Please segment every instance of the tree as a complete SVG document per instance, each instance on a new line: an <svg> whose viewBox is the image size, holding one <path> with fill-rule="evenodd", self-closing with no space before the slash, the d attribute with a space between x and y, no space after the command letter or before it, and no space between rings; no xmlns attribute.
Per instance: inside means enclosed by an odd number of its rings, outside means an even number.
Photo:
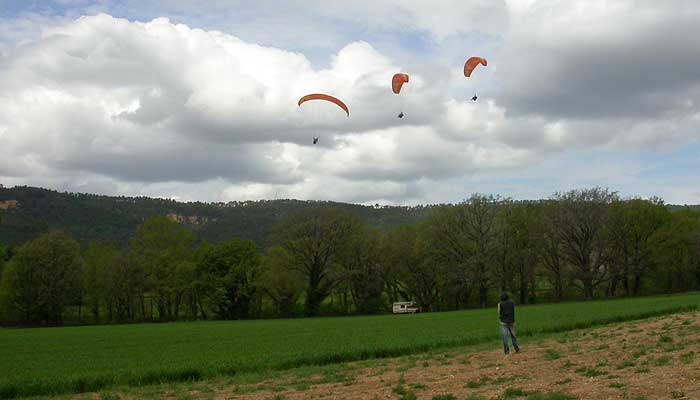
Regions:
<svg viewBox="0 0 700 400"><path fill-rule="evenodd" d="M654 261L658 266L654 280L656 289L668 292L694 290L700 289L700 214L687 210L672 212L668 221L657 233L654 240L659 244L654 249Z"/></svg>
<svg viewBox="0 0 700 400"><path fill-rule="evenodd" d="M383 278L391 301L405 300L416 301L421 308L440 310L441 286L445 280L445 270L441 266L436 258L431 255L431 246L428 237L427 224L416 224L403 226L395 229L387 234L382 244L383 259Z"/></svg>
<svg viewBox="0 0 700 400"><path fill-rule="evenodd" d="M104 260L108 261L103 270L104 274L104 302L107 313L107 320L112 321L125 322L138 320L137 314L141 315L140 320L152 320L152 311L146 305L147 274L142 265L137 264L133 259L120 252L113 254Z"/></svg>
<svg viewBox="0 0 700 400"><path fill-rule="evenodd" d="M177 320L179 308L186 289L178 285L179 281L177 275L179 264L190 262L193 254L193 248L194 238L191 232L178 223L165 217L147 219L137 230L137 234L130 242L132 261L144 271L146 276L146 287L152 294L156 301L159 320Z"/></svg>
<svg viewBox="0 0 700 400"><path fill-rule="evenodd" d="M508 201L502 203L497 217L495 221L494 236L494 247L493 274L499 281L499 289L501 292L506 291L513 291L517 272L516 267L517 262L516 257L516 229L514 225L514 206L512 202Z"/></svg>
<svg viewBox="0 0 700 400"><path fill-rule="evenodd" d="M382 309L382 296L384 289L384 283L382 271L383 266L381 259L380 234L375 230L366 225L362 225L349 236L348 242L341 257L342 270L341 277L348 287L357 312L364 314L376 313Z"/></svg>
<svg viewBox="0 0 700 400"><path fill-rule="evenodd" d="M262 266L262 272L259 281L259 286L263 291L272 301L276 315L284 317L291 317L296 315L297 303L304 290L305 279L302 273L298 270L291 267L292 263L287 252L280 246L270 248L264 259Z"/></svg>
<svg viewBox="0 0 700 400"><path fill-rule="evenodd" d="M6 315L12 311L8 310L11 308L8 303L9 301L8 297L10 288L3 284L3 278L6 261L8 255L6 250L4 246L0 245L0 324L7 320L11 320L12 318Z"/></svg>
<svg viewBox="0 0 700 400"><path fill-rule="evenodd" d="M543 202L540 206L540 212L542 216L539 223L535 225L536 233L535 232L536 247L539 251L539 261L552 288L552 299L557 302L564 300L565 282L569 273L569 264L567 264L564 255L564 246L558 235L557 222L557 210L558 204L553 201Z"/></svg>
<svg viewBox="0 0 700 400"><path fill-rule="evenodd" d="M3 272L3 287L5 303L11 313L17 316L17 322L25 324L40 324L57 325L62 323L64 310L68 305L77 303L81 295L82 279L82 267L78 243L64 233L54 231L43 235L21 247Z"/></svg>
<svg viewBox="0 0 700 400"><path fill-rule="evenodd" d="M5 247L1 242L0 245L0 286L2 282L2 280L3 270L7 255L7 251ZM0 225L2 222L2 211L0 211Z"/></svg>
<svg viewBox="0 0 700 400"><path fill-rule="evenodd" d="M659 244L657 233L667 222L669 218L669 212L660 199L653 198L649 200L635 199L615 202L612 206L610 225L615 270L611 278L610 295L614 296L617 291L618 284L622 283L625 296L639 295L642 282L648 271L654 268L654 250Z"/></svg>
<svg viewBox="0 0 700 400"><path fill-rule="evenodd" d="M0 284L2 281L2 274L8 253L5 247L1 243L0 246Z"/></svg>
<svg viewBox="0 0 700 400"><path fill-rule="evenodd" d="M252 242L238 239L234 239L228 242L215 245L203 245L203 250L198 253L198 259L196 267L196 279L199 283L198 296L207 300L217 317L225 319L239 319L249 317L250 313L251 303L255 294L257 279L260 272L261 258L256 247Z"/></svg>
<svg viewBox="0 0 700 400"><path fill-rule="evenodd" d="M174 313L179 319L181 309L184 309L184 316L186 320L192 320L197 319L200 312L197 302L198 298L202 293L199 289L198 274L197 270L198 266L194 260L187 260L176 265L175 278L174 286L179 294L175 307ZM207 313L202 313L204 319Z"/></svg>
<svg viewBox="0 0 700 400"><path fill-rule="evenodd" d="M94 322L99 322L100 318L100 309L108 304L112 304L112 299L105 298L107 286L113 282L108 282L107 278L112 276L111 271L117 267L118 263L122 261L121 252L114 244L91 243L88 247L83 256L84 264L84 292L85 302L92 314Z"/></svg>
<svg viewBox="0 0 700 400"><path fill-rule="evenodd" d="M557 239L561 243L563 257L573 268L573 277L580 283L586 300L593 299L595 288L607 278L607 268L609 260L608 243L608 233L610 214L610 205L618 199L617 193L600 188L576 190L565 193L557 193L553 197L557 204L554 210L553 227Z"/></svg>
<svg viewBox="0 0 700 400"><path fill-rule="evenodd" d="M505 216L506 230L511 237L509 242L510 246L509 258L513 266L514 274L516 278L520 304L532 303L535 296L535 274L538 264L540 251L537 238L540 215L538 206L533 203L528 202L515 204L511 203L504 206L511 210Z"/></svg>
<svg viewBox="0 0 700 400"><path fill-rule="evenodd" d="M453 207L444 208L435 214L431 221L431 246L440 261L456 271L460 275L473 282L477 290L478 305L486 308L491 278L493 274L491 268L495 260L496 232L496 223L501 199L493 196L474 194L467 200Z"/></svg>
<svg viewBox="0 0 700 400"><path fill-rule="evenodd" d="M299 213L287 218L275 227L275 241L286 254L284 258L289 263L289 267L299 271L306 280L306 298L305 311L307 315L312 316L318 315L320 305L337 283L337 273L339 258L343 251L343 247L346 243L352 232L358 225L358 219L340 210L329 208L319 208Z"/></svg>

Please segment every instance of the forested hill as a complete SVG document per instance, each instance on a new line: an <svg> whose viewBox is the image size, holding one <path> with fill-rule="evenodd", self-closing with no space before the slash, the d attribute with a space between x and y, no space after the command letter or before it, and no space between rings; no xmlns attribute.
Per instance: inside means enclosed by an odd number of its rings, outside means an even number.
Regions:
<svg viewBox="0 0 700 400"><path fill-rule="evenodd" d="M427 217L434 206L402 207L391 207L387 206L373 207L342 203L292 200L269 200L221 203L179 202L171 200L143 197L115 197L87 194L65 193L35 187L16 187L12 188L0 188L0 211L3 215L0 224L0 243L16 245L32 239L51 229L60 229L68 232L77 240L85 244L91 241L113 241L125 244L147 217L164 216L179 220L196 234L199 239L215 242L219 242L238 237L252 240L261 247L265 246L274 225L288 214L302 209L321 206L330 206L342 208L381 229L389 228L403 224L416 222Z"/></svg>
<svg viewBox="0 0 700 400"><path fill-rule="evenodd" d="M700 205L667 205L667 208L672 211L677 211L685 209L688 209L692 211L699 212L700 210Z"/></svg>

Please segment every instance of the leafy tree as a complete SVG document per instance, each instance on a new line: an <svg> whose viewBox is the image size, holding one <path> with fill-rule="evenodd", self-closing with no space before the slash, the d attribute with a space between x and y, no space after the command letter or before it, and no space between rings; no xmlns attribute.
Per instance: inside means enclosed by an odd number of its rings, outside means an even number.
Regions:
<svg viewBox="0 0 700 400"><path fill-rule="evenodd" d="M21 247L3 272L3 296L5 305L9 308L9 313L18 316L16 322L27 324L43 324L56 325L61 323L66 306L76 303L80 297L82 284L82 267L79 246L77 242L64 233L55 231L43 235Z"/></svg>
<svg viewBox="0 0 700 400"><path fill-rule="evenodd" d="M289 258L289 254L280 246L270 248L264 259L262 266L262 272L259 281L259 286L262 290L272 301L276 315L283 317L293 317L296 313L296 307L300 297L304 290L304 283L305 279L302 273L298 270L291 267L293 261Z"/></svg>
<svg viewBox="0 0 700 400"><path fill-rule="evenodd" d="M289 262L289 266L302 274L307 282L305 312L311 316L318 315L320 305L337 283L337 270L339 258L343 251L343 247L358 224L358 219L345 212L339 210L326 208L320 208L294 215L286 219L277 226L275 232L275 240L286 254L284 258Z"/></svg>
<svg viewBox="0 0 700 400"><path fill-rule="evenodd" d="M181 309L184 309L185 319L190 320L197 319L200 310L197 303L198 297L202 292L197 290L201 287L198 280L198 266L195 260L187 260L176 265L175 277L174 282L174 286L179 294L176 300L174 315L179 317ZM204 319L207 313L202 313Z"/></svg>
<svg viewBox="0 0 700 400"><path fill-rule="evenodd" d="M667 292L695 290L700 289L700 214L689 210L684 210L672 213L667 223L655 234L655 239L658 243L654 250L654 258L658 266L655 277L655 289Z"/></svg>
<svg viewBox="0 0 700 400"><path fill-rule="evenodd" d="M138 264L121 252L108 251L109 256L102 258L106 263L103 270L104 276L104 291L103 295L105 307L107 312L107 320L122 322L137 321L140 313L140 320L152 320L152 300L147 308L146 301L147 275L142 266Z"/></svg>
<svg viewBox="0 0 700 400"><path fill-rule="evenodd" d="M177 320L179 307L186 291L179 283L177 274L180 264L190 262L193 255L193 248L194 238L191 232L186 229L180 224L165 217L157 217L146 220L137 230L137 234L130 242L132 262L138 266L145 272L146 280L146 287L156 301L159 320Z"/></svg>
<svg viewBox="0 0 700 400"><path fill-rule="evenodd" d="M4 267L8 254L6 247L0 244L0 283L2 280L2 274Z"/></svg>
<svg viewBox="0 0 700 400"><path fill-rule="evenodd" d="M8 257L7 251L4 246L0 245L0 323L4 322L3 321L11 319L7 317L10 307L8 303L9 301L8 297L10 288L6 287L3 283L4 268Z"/></svg>
<svg viewBox="0 0 700 400"><path fill-rule="evenodd" d="M0 241L0 285L2 281L2 279L3 269L7 255L7 252L5 247ZM2 222L2 211L0 211L0 225Z"/></svg>
<svg viewBox="0 0 700 400"><path fill-rule="evenodd" d="M118 263L122 262L122 256L120 251L114 244L91 243L83 255L84 267L84 290L85 302L90 311L95 322L100 322L100 310L108 304L114 303L111 298L106 298L108 285L114 282L108 282L107 278L112 276L111 270L118 268Z"/></svg>
<svg viewBox="0 0 700 400"><path fill-rule="evenodd" d="M206 299L213 309L216 317L226 319L235 319L246 318L250 316L251 303L256 291L256 281L260 272L261 258L256 247L252 242L238 239L233 240L213 246L205 244L199 253L196 268L199 296Z"/></svg>

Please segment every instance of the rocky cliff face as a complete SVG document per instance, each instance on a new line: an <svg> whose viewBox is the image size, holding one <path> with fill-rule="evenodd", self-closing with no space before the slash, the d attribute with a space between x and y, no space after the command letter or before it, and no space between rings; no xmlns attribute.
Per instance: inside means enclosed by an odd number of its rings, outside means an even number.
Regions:
<svg viewBox="0 0 700 400"><path fill-rule="evenodd" d="M17 208L19 204L17 200L6 200L4 201L0 201L0 210L8 210Z"/></svg>
<svg viewBox="0 0 700 400"><path fill-rule="evenodd" d="M181 223L185 223L198 226L203 225L209 221L209 217L202 217L195 215L189 216L185 216L178 214L170 213L165 216L174 221Z"/></svg>

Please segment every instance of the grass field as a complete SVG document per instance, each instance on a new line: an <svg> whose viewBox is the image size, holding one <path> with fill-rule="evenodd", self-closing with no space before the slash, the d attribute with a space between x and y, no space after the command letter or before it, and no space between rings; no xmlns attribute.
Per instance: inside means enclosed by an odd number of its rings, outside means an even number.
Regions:
<svg viewBox="0 0 700 400"><path fill-rule="evenodd" d="M98 390L114 385L142 385L161 382L180 381L268 369L285 369L305 365L320 365L344 361L409 354L437 348L480 343L498 340L496 310L482 310L412 315L227 322L202 322L35 329L0 329L0 398L46 394L73 393ZM521 307L516 311L519 337L545 332L556 332L698 308L700 304L700 293L673 296Z"/></svg>

